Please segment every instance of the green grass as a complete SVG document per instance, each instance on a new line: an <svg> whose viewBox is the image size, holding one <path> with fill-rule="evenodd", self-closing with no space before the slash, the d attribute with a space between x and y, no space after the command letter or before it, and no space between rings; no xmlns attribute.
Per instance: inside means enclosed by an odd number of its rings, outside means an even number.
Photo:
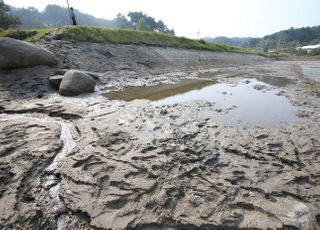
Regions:
<svg viewBox="0 0 320 230"><path fill-rule="evenodd" d="M160 33L147 32L123 29L107 29L89 26L67 26L59 29L55 28L20 30L8 30L0 31L0 37L10 37L31 42L35 42L47 34L54 32L59 34L62 39L67 39L80 42L88 42L101 43L106 42L116 44L129 44L146 45L164 47L171 47L189 49L223 52L230 52L252 54L266 56L264 53L237 47L235 47L219 43L213 43L202 40L197 40Z"/></svg>
<svg viewBox="0 0 320 230"><path fill-rule="evenodd" d="M54 31L57 31L57 29L49 28L45 28L41 29L26 29L22 30L18 29L0 30L0 37L9 37L13 38L30 42L34 42L37 41L46 35Z"/></svg>
<svg viewBox="0 0 320 230"><path fill-rule="evenodd" d="M168 47L202 50L224 52L233 52L242 53L257 54L257 52L241 48L230 46L224 44L216 43L206 42L202 40L196 40L190 39L183 37L179 37L167 34L150 32L139 31L122 29L104 29L95 27L85 26L79 26L75 27L66 27L61 30L63 37L71 40L83 42L107 42L115 44L141 44L153 46Z"/></svg>

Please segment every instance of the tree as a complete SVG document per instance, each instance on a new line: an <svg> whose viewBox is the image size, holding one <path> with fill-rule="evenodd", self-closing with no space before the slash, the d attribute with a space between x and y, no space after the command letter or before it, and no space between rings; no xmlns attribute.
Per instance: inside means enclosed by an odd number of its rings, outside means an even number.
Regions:
<svg viewBox="0 0 320 230"><path fill-rule="evenodd" d="M129 22L125 16L119 13L118 15L117 13L117 16L115 20L116 27L119 28L133 28L132 24Z"/></svg>
<svg viewBox="0 0 320 230"><path fill-rule="evenodd" d="M146 30L156 32L160 32L174 35L175 34L174 30L170 30L164 23L162 20L157 21L152 17L147 15L142 12L129 12L128 16L130 19L130 23L134 29L134 26L137 30L137 26L139 22L147 25L149 27L143 29ZM144 20L141 22L139 21ZM140 24L139 27L141 26Z"/></svg>
<svg viewBox="0 0 320 230"><path fill-rule="evenodd" d="M44 20L41 13L35 8L33 7L29 7L27 8L17 9L13 9L10 11L11 13L19 18L21 22L21 27L26 28L40 28L45 27Z"/></svg>
<svg viewBox="0 0 320 230"><path fill-rule="evenodd" d="M47 5L43 12L43 17L47 23L49 25L47 26L60 27L65 25L69 25L70 23L69 13L67 8L63 8L59 6L55 5ZM77 20L79 24L82 24L78 17L77 18ZM78 12L76 12L76 17L77 15L78 16Z"/></svg>
<svg viewBox="0 0 320 230"><path fill-rule="evenodd" d="M0 28L7 29L9 28L19 26L17 25L21 24L21 23L19 18L10 14L9 15L10 8L9 6L5 4L3 0L0 0Z"/></svg>
<svg viewBox="0 0 320 230"><path fill-rule="evenodd" d="M145 31L152 31L152 30L148 24L147 25L146 21L144 17L141 17L138 21L136 25L136 30Z"/></svg>
<svg viewBox="0 0 320 230"><path fill-rule="evenodd" d="M130 17L130 22L131 22L133 26L137 26L136 25L140 19L141 18L145 17L145 13L144 15L143 12L129 12L128 15L129 19Z"/></svg>

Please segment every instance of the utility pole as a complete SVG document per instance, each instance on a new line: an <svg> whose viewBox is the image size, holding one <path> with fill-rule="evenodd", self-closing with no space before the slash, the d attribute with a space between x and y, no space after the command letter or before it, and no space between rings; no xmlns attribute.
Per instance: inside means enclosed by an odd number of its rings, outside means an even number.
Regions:
<svg viewBox="0 0 320 230"><path fill-rule="evenodd" d="M268 51L268 37L265 42L265 50Z"/></svg>
<svg viewBox="0 0 320 230"><path fill-rule="evenodd" d="M198 30L197 35L198 40L199 40L200 32L200 30Z"/></svg>
<svg viewBox="0 0 320 230"><path fill-rule="evenodd" d="M71 19L72 21L71 17L71 13L69 3L69 1L67 0L67 3L69 15L70 24L72 24L72 22Z"/></svg>

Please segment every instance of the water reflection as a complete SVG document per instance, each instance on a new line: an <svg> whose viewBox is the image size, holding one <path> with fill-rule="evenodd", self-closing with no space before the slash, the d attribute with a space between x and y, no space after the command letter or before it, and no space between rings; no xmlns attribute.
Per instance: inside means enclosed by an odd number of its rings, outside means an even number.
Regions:
<svg viewBox="0 0 320 230"><path fill-rule="evenodd" d="M128 87L121 91L112 92L104 94L108 99L113 100L119 100L130 101L138 99L144 99L152 101L158 100L169 97L174 95L181 94L194 90L199 90L207 86L212 85L217 83L216 81L208 80L184 80L174 84L162 84L151 86Z"/></svg>
<svg viewBox="0 0 320 230"><path fill-rule="evenodd" d="M237 84L229 84L221 83L205 87L199 90L194 90L181 94L169 97L156 101L151 103L156 106L169 105L190 101L199 100L203 100L215 103L215 108L220 108L216 111L222 111L218 113L211 114L215 119L215 120L228 125L235 125L240 122L252 125L258 125L264 127L273 127L282 126L297 121L298 119L295 114L297 109L284 97L275 95L279 92L275 89L270 89L266 91L259 91L253 88L258 84L267 86L269 86L255 79L250 79L249 81L245 80L240 82Z"/></svg>
<svg viewBox="0 0 320 230"><path fill-rule="evenodd" d="M252 77L260 81L273 86L280 87L284 87L288 85L293 83L293 80L290 79L285 77L267 76L256 76Z"/></svg>
<svg viewBox="0 0 320 230"><path fill-rule="evenodd" d="M320 81L320 62L308 62L310 63L306 63L300 64L303 74L317 81Z"/></svg>
<svg viewBox="0 0 320 230"><path fill-rule="evenodd" d="M120 100L129 101L137 99L143 99L150 100L152 105L156 106L169 105L199 100L211 102L215 104L212 110L205 116L211 116L217 121L227 125L236 125L240 122L252 125L258 125L264 127L274 127L283 126L298 121L298 117L295 115L296 109L285 96L277 96L278 90L270 85L282 87L292 82L286 78L268 77L256 78L245 78L235 84L219 83L215 81L205 80L188 80L182 81L176 84L161 84L149 87L129 87L122 91L112 92L104 95L111 100ZM199 113L205 113L203 110ZM263 87L255 87L258 85ZM263 83L268 82L269 84ZM260 88L263 90L258 90Z"/></svg>

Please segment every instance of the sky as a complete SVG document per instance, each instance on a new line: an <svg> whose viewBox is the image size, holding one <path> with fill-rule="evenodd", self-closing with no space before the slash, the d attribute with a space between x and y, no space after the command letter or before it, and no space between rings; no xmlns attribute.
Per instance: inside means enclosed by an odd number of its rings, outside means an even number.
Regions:
<svg viewBox="0 0 320 230"><path fill-rule="evenodd" d="M191 38L198 38L198 32L200 37L214 37L219 36L236 37L261 37L285 29L320 25L320 0L69 0L70 5L84 13L90 14L96 17L111 19L115 18L118 13L126 15L131 11L142 11L158 20L161 19L171 29L173 28L178 36L183 36ZM16 7L25 7L32 6L37 8L42 11L47 4L55 4L66 7L68 2L65 0L4 0L5 3Z"/></svg>

